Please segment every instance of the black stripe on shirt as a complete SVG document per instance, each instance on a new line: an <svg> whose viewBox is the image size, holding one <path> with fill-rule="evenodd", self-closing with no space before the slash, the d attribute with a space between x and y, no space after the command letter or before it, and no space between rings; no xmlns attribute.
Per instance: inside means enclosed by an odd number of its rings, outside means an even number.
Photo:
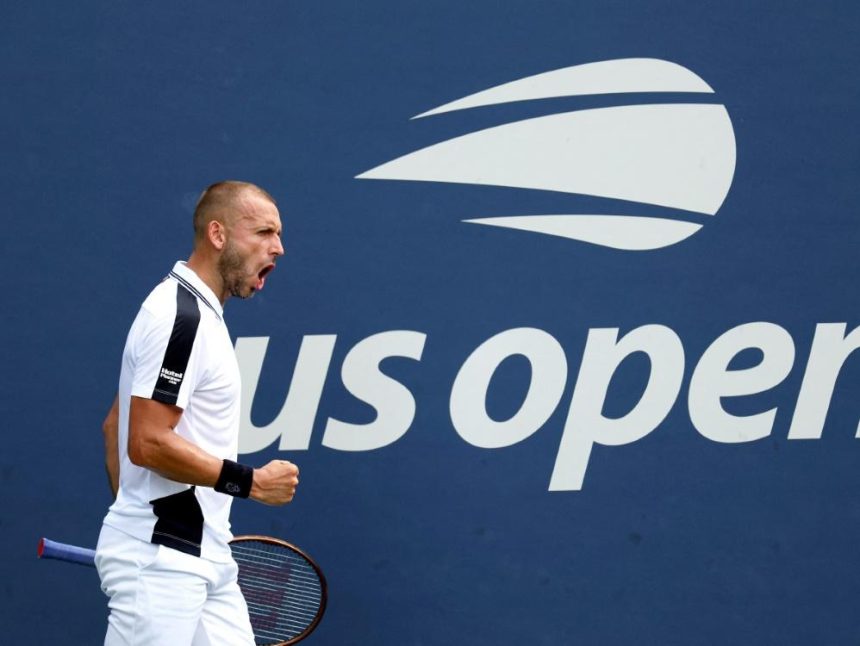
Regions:
<svg viewBox="0 0 860 646"><path fill-rule="evenodd" d="M150 501L155 515L158 519L154 527L150 543L163 545L194 556L200 557L204 522L203 514L195 493L195 487L193 486L187 490L161 498Z"/></svg>
<svg viewBox="0 0 860 646"><path fill-rule="evenodd" d="M172 270L169 275L195 295L200 300L215 313L219 320L222 318L218 311L198 289L190 282Z"/></svg>
<svg viewBox="0 0 860 646"><path fill-rule="evenodd" d="M175 405L177 401L180 388L186 372L200 320L200 312L196 297L182 285L177 284L177 304L176 315L173 327L156 384L153 392L152 399L166 404Z"/></svg>

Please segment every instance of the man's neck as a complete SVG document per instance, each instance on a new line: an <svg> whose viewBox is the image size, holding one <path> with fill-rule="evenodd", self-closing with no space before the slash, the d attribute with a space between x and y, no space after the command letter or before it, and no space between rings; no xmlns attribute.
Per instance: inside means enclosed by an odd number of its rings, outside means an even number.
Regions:
<svg viewBox="0 0 860 646"><path fill-rule="evenodd" d="M209 287L219 300L223 307L230 294L225 292L223 281L220 274L217 269L217 262L213 259L206 256L199 251L195 250L191 255L185 265L197 274L200 279Z"/></svg>

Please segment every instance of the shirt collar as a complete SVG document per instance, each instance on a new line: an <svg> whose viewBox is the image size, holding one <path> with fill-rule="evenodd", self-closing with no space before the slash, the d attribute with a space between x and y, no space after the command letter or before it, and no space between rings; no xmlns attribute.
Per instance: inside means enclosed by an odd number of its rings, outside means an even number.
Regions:
<svg viewBox="0 0 860 646"><path fill-rule="evenodd" d="M223 309L219 300L214 293L194 271L188 267L184 261L177 261L169 275L185 286L217 315L219 319L223 319Z"/></svg>

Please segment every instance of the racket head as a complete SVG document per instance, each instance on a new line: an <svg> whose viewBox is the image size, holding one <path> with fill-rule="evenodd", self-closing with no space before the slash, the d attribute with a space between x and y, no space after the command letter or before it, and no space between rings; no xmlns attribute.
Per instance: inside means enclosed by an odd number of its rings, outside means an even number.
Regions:
<svg viewBox="0 0 860 646"><path fill-rule="evenodd" d="M257 646L287 646L297 643L313 631L322 619L327 603L327 584L323 572L315 561L304 551L288 542L272 537L257 535L235 536L230 545L233 557L239 567L238 582L246 600Z"/></svg>

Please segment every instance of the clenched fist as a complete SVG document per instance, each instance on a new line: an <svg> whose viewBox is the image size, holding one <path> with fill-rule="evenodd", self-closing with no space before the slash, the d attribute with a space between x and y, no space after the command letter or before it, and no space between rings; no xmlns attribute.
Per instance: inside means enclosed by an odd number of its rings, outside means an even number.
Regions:
<svg viewBox="0 0 860 646"><path fill-rule="evenodd" d="M249 497L267 505L282 505L288 503L293 499L299 481L298 477L299 471L298 467L290 462L282 460L274 460L262 467L254 470L252 487Z"/></svg>

